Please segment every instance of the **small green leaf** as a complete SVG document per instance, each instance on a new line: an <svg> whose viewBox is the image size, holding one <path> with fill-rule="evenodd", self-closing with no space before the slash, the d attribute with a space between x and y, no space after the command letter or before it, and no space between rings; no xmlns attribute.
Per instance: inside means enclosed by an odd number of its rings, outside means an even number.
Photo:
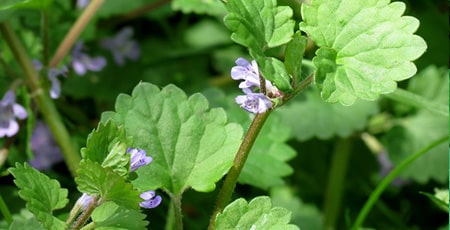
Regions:
<svg viewBox="0 0 450 230"><path fill-rule="evenodd" d="M86 147L82 148L81 151L82 157L98 163L105 167L110 167L121 175L126 175L129 170L128 164L129 162L129 156L126 155L126 151L131 141L125 134L125 129L116 125L110 121L98 124L98 128L88 135Z"/></svg>
<svg viewBox="0 0 450 230"><path fill-rule="evenodd" d="M103 201L112 201L121 206L131 209L139 209L138 203L143 200L139 196L139 192L133 189L133 187L130 183L126 182L124 178L110 168L102 168L97 162L93 162L89 160L84 160L80 162L80 166L77 171L78 175L75 179L79 191L87 193L91 195L100 195Z"/></svg>
<svg viewBox="0 0 450 230"><path fill-rule="evenodd" d="M134 230L145 229L149 222L145 220L146 215L138 211L134 210L130 210L118 205L113 202L106 202L101 205L95 209L91 216L92 219L95 224L95 229L101 230L114 229L120 230L121 229L125 230L132 229Z"/></svg>
<svg viewBox="0 0 450 230"><path fill-rule="evenodd" d="M216 229L220 230L225 229L258 229L263 230L267 229L274 230L278 229L281 230L292 230L299 229L298 227L289 223L291 216L291 212L286 209L277 207L272 208L272 206L270 198L265 196L255 197L249 204L242 198L237 199L226 207L223 212L218 214L216 218Z"/></svg>
<svg viewBox="0 0 450 230"><path fill-rule="evenodd" d="M15 178L14 182L20 189L19 196L27 202L26 206L35 216L38 221L42 223L44 227L51 229L65 229L66 227L65 223L52 215L52 212L65 207L68 202L67 197L68 193L67 189L62 189L58 181L49 178L49 177L33 168L26 163L23 166L16 162L16 167L8 169Z"/></svg>
<svg viewBox="0 0 450 230"><path fill-rule="evenodd" d="M287 45L285 53L285 60L284 64L288 73L294 78L296 82L301 79L302 65L303 57L307 42L307 38L303 36L302 37L299 31L295 33L293 40L290 41Z"/></svg>
<svg viewBox="0 0 450 230"><path fill-rule="evenodd" d="M315 137L322 139L328 139L334 136L346 137L357 131L364 129L368 122L369 117L378 112L378 107L376 102L367 102L359 100L351 106L345 106L335 103L326 103L321 99L318 89L311 87L303 93L304 97L300 96L295 100L278 109L274 112L281 114L283 123L291 126L293 130L293 134L297 139L302 141Z"/></svg>
<svg viewBox="0 0 450 230"><path fill-rule="evenodd" d="M274 83L277 88L285 92L288 92L292 90L292 88L290 82L291 79L283 63L279 60L275 58L271 57L269 58L259 58L258 57L257 62L261 65L260 70L263 76L268 80Z"/></svg>
<svg viewBox="0 0 450 230"><path fill-rule="evenodd" d="M206 14L216 16L221 16L225 15L227 11L226 10L225 6L221 1L217 0L175 0L173 1L172 2L172 9L175 10L179 10L186 14L191 13L202 14Z"/></svg>
<svg viewBox="0 0 450 230"><path fill-rule="evenodd" d="M275 47L289 42L292 38L294 26L294 22L292 19L293 12L291 8L287 6L276 6L276 0L229 0L226 5L229 12L225 19L225 25L233 32L231 37L234 41L255 51L266 50L264 49Z"/></svg>
<svg viewBox="0 0 450 230"><path fill-rule="evenodd" d="M53 0L2 0L0 4L0 11L4 10L13 9L27 8L34 9L38 9L38 10L46 8L52 4Z"/></svg>
<svg viewBox="0 0 450 230"><path fill-rule="evenodd" d="M137 171L138 178L132 182L141 191L160 188L175 195L179 195L186 189L190 187L196 190L205 192L213 190L217 181L226 173L231 166L243 132L239 125L227 123L227 116L222 109L210 109L205 97L200 94L195 94L188 98L182 90L172 85L167 86L161 90L152 84L140 83L133 91L132 96L121 95L116 99L116 113L109 112L102 116L102 121L111 118L117 123L124 126L128 135L132 137L136 146L145 150L153 159L151 166L142 168Z"/></svg>
<svg viewBox="0 0 450 230"><path fill-rule="evenodd" d="M423 54L426 48L426 42L420 37L413 34L419 26L419 21L412 17L402 15L405 9L405 4L401 2L395 2L391 3L387 0L370 0L366 1L352 0L345 1L341 0L332 1L322 0L313 0L311 5L302 4L302 14L303 20L300 24L300 28L320 47L313 61L317 68L316 77L316 82L322 91L322 98L329 102L339 102L344 105L352 105L359 98L366 100L375 100L379 95L393 92L397 86L396 82L409 78L415 74L417 67L411 62Z"/></svg>

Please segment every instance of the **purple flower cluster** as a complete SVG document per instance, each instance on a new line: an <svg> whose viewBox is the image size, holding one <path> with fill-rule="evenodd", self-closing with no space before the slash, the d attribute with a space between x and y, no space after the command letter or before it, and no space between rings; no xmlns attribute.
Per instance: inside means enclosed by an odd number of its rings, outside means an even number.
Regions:
<svg viewBox="0 0 450 230"><path fill-rule="evenodd" d="M108 38L101 40L101 46L106 49L111 51L115 61L119 66L124 66L126 58L133 60L137 60L140 56L140 49L138 43L134 40L132 38L134 32L131 27L125 27L117 33L114 37Z"/></svg>
<svg viewBox="0 0 450 230"><path fill-rule="evenodd" d="M16 103L15 102L15 92L11 91L7 91L3 98L0 102L0 138L5 136L10 137L14 135L19 131L19 125L15 118L24 119L28 116L27 112L24 107Z"/></svg>
<svg viewBox="0 0 450 230"><path fill-rule="evenodd" d="M103 57L99 56L95 57L91 57L87 54L83 52L83 42L79 41L81 42L77 42L72 51L72 66L76 73L80 75L85 75L88 70L95 71L99 71L103 69L106 65L106 59Z"/></svg>
<svg viewBox="0 0 450 230"><path fill-rule="evenodd" d="M261 92L255 92L256 90L261 89L261 80L258 65L254 59L251 63L243 58L238 58L236 61L237 66L234 66L231 71L231 77L235 80L244 80L239 84L239 88L241 88L245 94L236 97L236 102L243 108L247 111L253 113L264 113L273 106L273 103L267 95L274 95L277 97L281 95L281 91L278 90L271 82L264 79L265 87L264 87L266 91L265 94Z"/></svg>

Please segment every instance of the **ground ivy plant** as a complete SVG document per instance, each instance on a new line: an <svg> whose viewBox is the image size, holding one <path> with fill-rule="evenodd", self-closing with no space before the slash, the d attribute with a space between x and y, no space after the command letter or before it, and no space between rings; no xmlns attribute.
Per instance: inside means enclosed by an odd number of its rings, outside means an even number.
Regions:
<svg viewBox="0 0 450 230"><path fill-rule="evenodd" d="M99 81L96 73L129 65L141 58L149 62L154 61L150 51L152 41L141 47L132 36L144 33L127 27L112 35L94 31L110 23L116 25L166 3L166 1L134 1L129 5L122 2L101 0L62 2L47 0L13 0L0 3L1 64L10 77L0 104L0 138L4 138L1 156L7 156L9 149L31 155L32 146L13 147L15 140L25 143L32 141L31 130L42 116L61 151L72 181L62 180L55 175L47 175L37 162L8 159L10 167L2 173L12 176L20 198L25 202L24 214L13 217L5 200L0 198L0 208L6 229L145 229L152 226L148 218L161 207L168 208L162 219L166 229L182 229L191 216L183 205L187 196L215 196L215 204L208 207L209 222L208 229L299 229L299 225L292 223L292 208L278 206L281 196L294 197L290 189L274 189L286 184L282 178L295 172L300 167L286 163L298 154L287 142L290 138L305 140L313 138L328 139L334 136L346 137L367 126L368 117L378 114L377 100L385 96L395 101L421 110L410 117L404 116L386 136L386 142L393 142L392 135L409 135L411 141L418 135L421 124L427 126L430 115L448 120L447 98L421 88L421 83L412 83L406 91L398 87L399 82L413 77L418 71L414 62L427 50L424 38L414 34L419 27L419 20L411 16L404 16L406 6L403 2L384 0L311 0L298 5L274 0L172 1L168 9L188 13L207 14L221 18L229 32L223 32L248 52L234 58L235 64L227 74L228 80L234 79L240 95L223 95L221 91L188 92L177 85L177 81L163 85L140 80L127 92L114 95L114 108L108 108L96 119L94 128L78 148L68 128L79 116L76 110L65 107L65 113L61 113L60 96L66 93L81 96L84 89L80 79L89 79L91 85ZM390 145L386 149L372 136L365 133L360 137L374 153L399 152L394 158L395 168L389 162L381 181L368 195L368 200L354 218L347 219L347 228L359 229L383 191L400 175L424 182L431 178L441 182L448 177L430 172L418 173L407 166L417 164L419 156L430 153L423 159L437 157L449 133L438 129L433 134L407 146ZM336 226L343 187L339 184L344 180L350 144L348 138L338 139L333 161L340 162L330 166L330 191L326 194L323 227L332 228ZM76 9L74 24L61 23L61 36L49 36L49 22L58 17L65 21L65 16L55 11ZM30 20L26 12L40 12L39 31L19 31L14 16ZM435 190L436 196L426 191L422 193L448 213L448 191ZM271 189L272 193L244 199L236 189L238 183L265 191ZM88 40L99 38L99 46L112 53L110 59L93 53L88 47L93 43L79 40L80 36ZM85 90L101 100L102 88ZM441 71L434 68L420 74L439 76ZM39 33L39 43L35 44L30 33ZM447 90L448 83L442 82L440 90ZM51 57L53 44L59 44ZM206 23L207 28L216 31L210 24ZM415 126L407 126L405 122L413 122ZM72 182L73 188L63 188ZM121 87L119 82L110 85ZM404 106L397 111L406 111Z"/></svg>

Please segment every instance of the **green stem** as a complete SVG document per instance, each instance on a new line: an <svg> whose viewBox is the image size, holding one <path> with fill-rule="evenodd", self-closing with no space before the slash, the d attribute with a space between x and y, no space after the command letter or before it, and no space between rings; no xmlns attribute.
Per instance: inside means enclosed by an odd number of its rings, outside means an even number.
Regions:
<svg viewBox="0 0 450 230"><path fill-rule="evenodd" d="M221 212L231 199L232 194L235 188L238 178L253 145L263 125L270 114L272 110L269 110L264 113L256 115L253 120L246 134L236 155L234 160L234 164L231 168L226 176L225 180L219 192L215 208L211 217L210 224L208 229L212 230L215 229L215 218L217 214Z"/></svg>
<svg viewBox="0 0 450 230"><path fill-rule="evenodd" d="M384 95L386 97L393 100L418 108L425 109L440 115L447 117L449 116L449 110L447 105L442 105L421 96L400 88L397 88L393 93Z"/></svg>
<svg viewBox="0 0 450 230"><path fill-rule="evenodd" d="M103 4L104 0L92 0L88 6L82 14L74 24L66 35L64 39L59 46L55 54L50 62L49 67L52 68L56 67L61 60L65 57L68 52L72 47L76 40L79 36L90 20L95 14L102 4Z"/></svg>
<svg viewBox="0 0 450 230"><path fill-rule="evenodd" d="M178 230L182 230L183 228L182 212L181 203L181 195L176 195L178 196L171 196L171 200L173 205L174 216L175 220L175 229Z"/></svg>
<svg viewBox="0 0 450 230"><path fill-rule="evenodd" d="M9 209L4 201L2 196L0 194L0 210L4 218L8 224L9 225L11 224L13 220L11 214L10 210Z"/></svg>
<svg viewBox="0 0 450 230"><path fill-rule="evenodd" d="M430 144L412 155L395 167L380 183L375 189L370 196L364 205L362 209L357 217L355 222L352 228L354 230L359 230L366 217L370 211L372 207L381 195L382 193L389 185L399 174L401 172L415 160L423 155L428 151L433 148L443 143L448 139L447 135L446 135Z"/></svg>
<svg viewBox="0 0 450 230"><path fill-rule="evenodd" d="M165 226L165 230L170 230L175 229L175 224L174 226L175 220L175 216L174 212L175 212L174 204L172 200L172 198L169 205L169 208L168 213Z"/></svg>
<svg viewBox="0 0 450 230"><path fill-rule="evenodd" d="M349 161L351 142L350 137L345 139L341 139L337 141L333 155L331 163L331 167L329 172L328 181L325 197L324 211L324 215L325 229L335 229L336 223L340 213L340 209L345 182L345 178L347 170L347 166Z"/></svg>
<svg viewBox="0 0 450 230"><path fill-rule="evenodd" d="M73 176L75 176L80 158L77 149L72 141L68 132L62 121L60 116L53 102L49 97L47 92L43 92L42 88L38 79L38 76L31 61L26 52L12 28L5 21L0 24L0 31L22 69L27 83L30 89L32 97L34 96L35 101L40 110L56 141L59 145L61 149L69 170Z"/></svg>

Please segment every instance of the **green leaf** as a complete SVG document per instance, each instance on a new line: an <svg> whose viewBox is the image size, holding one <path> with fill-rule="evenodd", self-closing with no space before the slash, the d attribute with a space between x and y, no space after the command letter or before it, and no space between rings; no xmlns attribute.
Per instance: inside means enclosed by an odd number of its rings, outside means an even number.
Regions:
<svg viewBox="0 0 450 230"><path fill-rule="evenodd" d="M301 70L302 65L303 57L307 42L307 38L303 36L301 36L301 32L297 31L294 36L293 40L290 41L287 45L285 53L285 60L284 64L288 73L294 78L296 83L301 78L302 68Z"/></svg>
<svg viewBox="0 0 450 230"><path fill-rule="evenodd" d="M442 210L447 212L448 214L449 210L449 190L443 190L435 189L435 194L431 194L426 192L418 192L428 197L434 204Z"/></svg>
<svg viewBox="0 0 450 230"><path fill-rule="evenodd" d="M257 62L261 65L260 70L263 76L268 80L274 83L277 88L285 92L288 92L292 90L292 88L290 82L291 78L286 70L285 66L284 65L281 61L275 58L271 57L266 57L268 58L257 58Z"/></svg>
<svg viewBox="0 0 450 230"><path fill-rule="evenodd" d="M258 229L263 230L268 229L273 230L277 229L290 230L299 229L297 226L289 224L291 216L291 212L286 209L277 207L272 208L272 206L270 198L265 196L255 197L249 204L242 198L237 199L226 207L223 212L218 214L216 218L216 229L220 230L223 229Z"/></svg>
<svg viewBox="0 0 450 230"><path fill-rule="evenodd" d="M438 116L427 110L420 110L414 114L406 117L400 118L395 122L397 125L386 134L385 141L390 157L394 164L398 164L412 154L418 151L432 142L443 136L448 135L449 131L448 126L448 117ZM432 149L423 156L412 163L400 174L403 177L412 179L420 183L426 183L428 180L433 179L444 184L448 177L448 143L444 143ZM434 67L429 67L420 73L409 82L408 90L425 97L439 104L449 104L448 100L449 80L447 75L447 71L439 71Z"/></svg>
<svg viewBox="0 0 450 230"><path fill-rule="evenodd" d="M179 10L186 14L191 13L202 14L206 14L216 16L222 16L226 14L226 9L224 5L221 1L217 0L176 0L172 1L172 6L173 10Z"/></svg>
<svg viewBox="0 0 450 230"><path fill-rule="evenodd" d="M37 10L43 9L48 7L52 4L53 0L2 0L0 4L0 11L12 9L28 8L33 9L39 9Z"/></svg>
<svg viewBox="0 0 450 230"><path fill-rule="evenodd" d="M287 141L290 137L291 131L290 127L281 122L281 117L276 114L272 114L267 120L252 149L245 165L238 179L239 183L249 184L262 189L266 189L285 184L282 178L293 173L293 168L286 162L296 156L296 151L286 144ZM251 121L248 118L248 122L243 123L243 127L248 127Z"/></svg>
<svg viewBox="0 0 450 230"><path fill-rule="evenodd" d="M299 140L303 141L315 137L322 139L328 139L334 136L347 137L356 131L364 129L368 122L369 117L378 112L378 107L376 102L367 102L359 100L351 106L345 106L335 103L333 104L324 102L320 97L318 90L311 86L308 90L303 93L305 98L299 97L291 102L280 108L275 111L281 113L283 123L292 127L294 136Z"/></svg>
<svg viewBox="0 0 450 230"><path fill-rule="evenodd" d="M225 25L233 32L231 37L234 41L255 51L259 51L278 46L289 42L292 38L294 26L294 22L292 19L293 12L291 8L287 6L276 6L276 0L229 0L226 5L229 13L225 18Z"/></svg>
<svg viewBox="0 0 450 230"><path fill-rule="evenodd" d="M405 4L401 2L390 3L386 0L370 0L366 1L352 0L345 1L341 0L332 1L320 0L314 0L311 5L302 4L302 14L303 20L300 24L300 28L320 47L313 61L317 68L316 77L316 82L321 90L322 98L329 102L339 102L344 105L352 105L359 98L366 100L375 100L379 95L393 92L397 86L396 82L409 78L415 74L417 67L411 62L423 54L426 48L426 42L420 37L413 34L419 26L419 21L412 17L402 15L405 9Z"/></svg>
<svg viewBox="0 0 450 230"><path fill-rule="evenodd" d="M8 169L15 179L14 182L20 189L19 196L27 202L26 206L35 216L37 220L43 224L43 226L49 229L65 229L66 227L65 223L52 215L52 212L65 207L68 202L67 197L68 193L67 189L62 189L58 181L49 178L49 177L33 168L26 163L23 166L16 162L16 167Z"/></svg>
<svg viewBox="0 0 450 230"><path fill-rule="evenodd" d="M154 159L150 167L145 167L136 171L138 178L132 183L141 190L147 190L160 188L175 195L179 195L186 189L191 187L195 190L204 192L211 191L215 188L215 183L230 169L242 135L242 128L236 124L228 124L225 112L221 109L210 109L205 97L200 94L195 94L188 98L182 90L173 85L168 85L161 90L151 84L140 82L133 91L132 96L120 94L116 102L116 112L110 112L103 115L102 120L112 118L116 123L124 126L128 135L132 136L136 147L144 149Z"/></svg>
<svg viewBox="0 0 450 230"><path fill-rule="evenodd" d="M91 216L92 219L95 224L95 229L101 230L102 229L106 230L109 229L121 229L125 230L130 229L137 230L141 229L145 229L149 222L145 220L146 215L141 213L140 211L126 209L126 208L119 206L113 202L106 202L101 205L95 209Z"/></svg>
<svg viewBox="0 0 450 230"><path fill-rule="evenodd" d="M79 191L87 193L90 195L100 195L103 201L112 201L121 206L131 209L139 209L138 203L143 200L139 197L140 193L132 188L134 187L130 183L126 182L124 178L110 168L102 168L97 162L93 162L89 160L81 160L79 169L77 171L78 175L75 179Z"/></svg>
<svg viewBox="0 0 450 230"><path fill-rule="evenodd" d="M126 137L124 128L116 125L110 121L99 123L97 128L88 135L86 147L82 148L81 151L82 157L98 163L105 167L111 167L115 171L121 175L126 175L129 170L129 156L125 153L132 140Z"/></svg>
<svg viewBox="0 0 450 230"><path fill-rule="evenodd" d="M10 230L45 230L47 229L43 227L42 224L33 217L34 218L26 219L22 219L18 220L16 219L13 221L9 227Z"/></svg>

